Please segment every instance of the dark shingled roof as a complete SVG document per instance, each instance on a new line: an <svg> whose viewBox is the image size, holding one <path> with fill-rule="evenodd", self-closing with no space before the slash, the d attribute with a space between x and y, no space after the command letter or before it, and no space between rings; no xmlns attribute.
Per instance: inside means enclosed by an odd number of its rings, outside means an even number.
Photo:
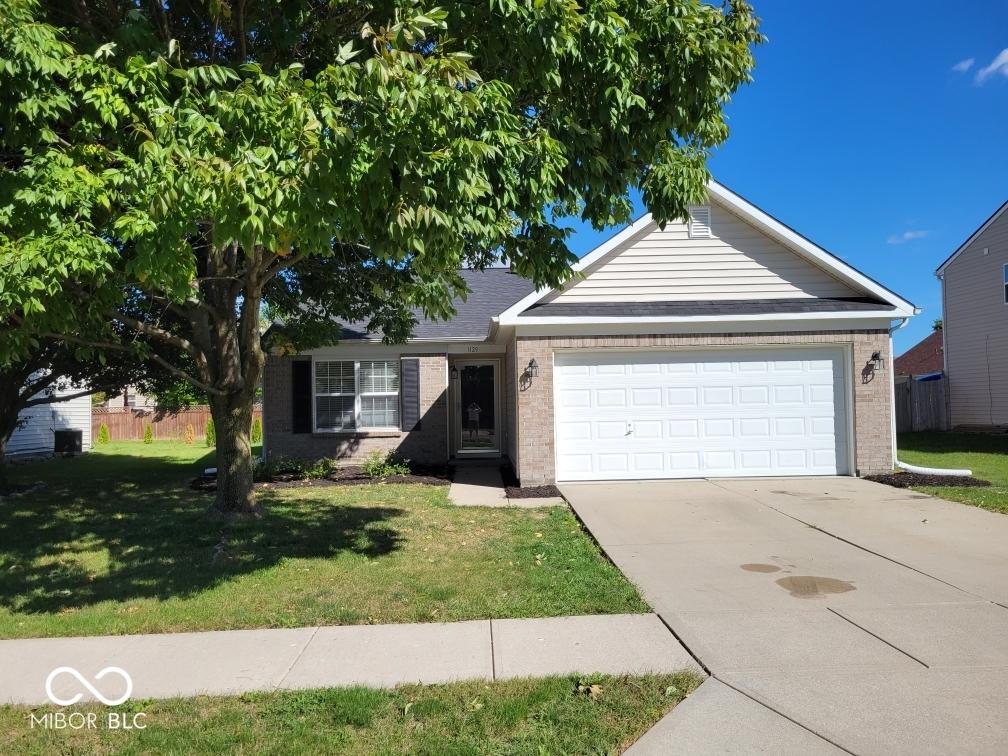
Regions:
<svg viewBox="0 0 1008 756"><path fill-rule="evenodd" d="M771 313L775 314L796 313L895 310L893 305L868 298L795 298L789 299L725 300L597 303L570 303L550 302L537 304L523 311L519 317L642 317L720 315L738 315Z"/></svg>
<svg viewBox="0 0 1008 756"><path fill-rule="evenodd" d="M435 321L425 318L420 310L413 310L417 322L413 331L412 339L461 339L484 340L488 334L491 318L495 317L535 290L533 282L516 274L505 268L489 268L481 271L463 270L461 275L470 291L466 302L457 297L452 301L457 314L449 321ZM381 334L366 333L366 323L353 323L343 322L343 340L381 340Z"/></svg>

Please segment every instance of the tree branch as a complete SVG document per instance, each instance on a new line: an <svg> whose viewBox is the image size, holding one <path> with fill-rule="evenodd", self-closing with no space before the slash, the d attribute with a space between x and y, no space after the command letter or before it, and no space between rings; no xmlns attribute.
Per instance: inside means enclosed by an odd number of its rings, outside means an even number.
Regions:
<svg viewBox="0 0 1008 756"><path fill-rule="evenodd" d="M199 350L188 340L161 328L125 315L118 311L112 311L109 315L135 331L142 334L161 340L186 352L198 360L202 357Z"/></svg>
<svg viewBox="0 0 1008 756"><path fill-rule="evenodd" d="M196 387L210 394L222 396L226 393L194 377L185 371L173 365L158 354L148 354L147 358L157 363L174 375L187 381ZM79 337L56 333L41 334L47 337L61 339L70 342L96 348L128 352L132 350L129 347L111 342L93 341Z"/></svg>
<svg viewBox="0 0 1008 756"><path fill-rule="evenodd" d="M275 256L275 259L266 267L266 278L272 277L282 271L295 265L305 259L305 255L301 253L287 256Z"/></svg>
<svg viewBox="0 0 1008 756"><path fill-rule="evenodd" d="M63 402L89 395L95 393L93 389L86 389L71 394L61 395L54 395L47 397L43 397L36 399L31 399L25 402L22 407L26 408L46 404L51 404Z"/></svg>

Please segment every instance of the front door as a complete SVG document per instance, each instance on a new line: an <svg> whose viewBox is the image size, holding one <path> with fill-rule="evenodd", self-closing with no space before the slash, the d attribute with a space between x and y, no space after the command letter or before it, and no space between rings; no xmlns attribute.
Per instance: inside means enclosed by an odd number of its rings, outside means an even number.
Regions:
<svg viewBox="0 0 1008 756"><path fill-rule="evenodd" d="M497 375L498 365L496 361L456 362L457 375L455 382L456 451L461 455L500 454L499 402L497 392Z"/></svg>

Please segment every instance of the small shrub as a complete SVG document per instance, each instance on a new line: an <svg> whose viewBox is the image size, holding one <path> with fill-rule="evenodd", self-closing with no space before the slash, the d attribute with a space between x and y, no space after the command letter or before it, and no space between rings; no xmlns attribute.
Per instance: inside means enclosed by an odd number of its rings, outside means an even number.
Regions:
<svg viewBox="0 0 1008 756"><path fill-rule="evenodd" d="M272 480L279 471L279 463L283 458L269 457L255 457L253 463L253 479L257 482L267 482Z"/></svg>
<svg viewBox="0 0 1008 756"><path fill-rule="evenodd" d="M272 456L265 459L259 458L255 460L253 473L255 482L268 482L281 476L288 478L299 480L320 479L327 478L337 470L338 464L336 460L331 458L323 458L310 462L304 460L279 456Z"/></svg>
<svg viewBox="0 0 1008 756"><path fill-rule="evenodd" d="M250 440L253 445L261 444L263 437L263 430L261 418L255 417L253 420L251 427L251 436Z"/></svg>
<svg viewBox="0 0 1008 756"><path fill-rule="evenodd" d="M208 448L214 448L216 445L216 436L214 422L212 418L209 418L206 423L205 438L205 443Z"/></svg>
<svg viewBox="0 0 1008 756"><path fill-rule="evenodd" d="M338 470L338 464L335 459L326 457L315 460L303 468L303 472L305 479L325 479Z"/></svg>
<svg viewBox="0 0 1008 756"><path fill-rule="evenodd" d="M153 428L151 424L147 423L144 429L144 435L143 442L146 444L152 444L154 440Z"/></svg>
<svg viewBox="0 0 1008 756"><path fill-rule="evenodd" d="M395 475L409 475L410 471L407 460L397 460L392 452L383 452L376 450L367 455L362 465L362 469L367 476L373 478L383 478Z"/></svg>
<svg viewBox="0 0 1008 756"><path fill-rule="evenodd" d="M195 437L195 432L194 427L191 423L187 424L184 435L184 439L185 443L190 445L194 443Z"/></svg>
<svg viewBox="0 0 1008 756"><path fill-rule="evenodd" d="M99 427L97 441L100 444L107 444L111 441L109 428L106 423L102 422Z"/></svg>

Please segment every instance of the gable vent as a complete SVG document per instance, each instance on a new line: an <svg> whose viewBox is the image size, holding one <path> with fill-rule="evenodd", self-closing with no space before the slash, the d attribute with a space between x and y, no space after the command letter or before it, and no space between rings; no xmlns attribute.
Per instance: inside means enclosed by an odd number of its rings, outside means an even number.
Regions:
<svg viewBox="0 0 1008 756"><path fill-rule="evenodd" d="M689 238L712 238L710 206L704 206L694 206L689 208L690 219L689 222Z"/></svg>

